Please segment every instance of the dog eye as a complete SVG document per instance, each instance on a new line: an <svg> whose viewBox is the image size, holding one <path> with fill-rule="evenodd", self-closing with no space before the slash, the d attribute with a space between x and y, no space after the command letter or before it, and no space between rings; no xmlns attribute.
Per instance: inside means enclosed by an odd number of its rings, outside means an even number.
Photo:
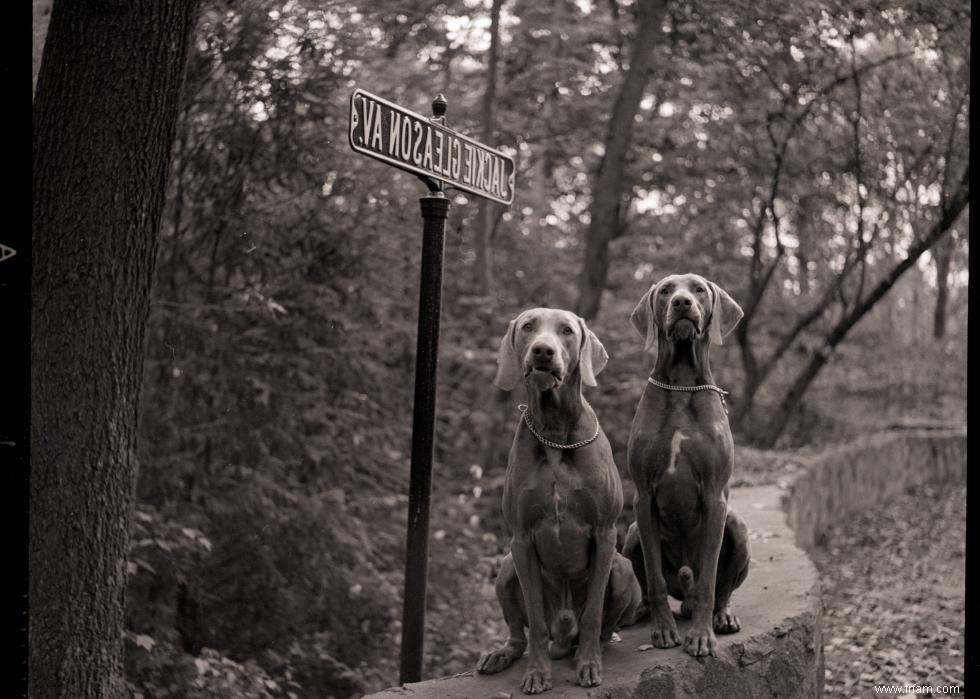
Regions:
<svg viewBox="0 0 980 699"><path fill-rule="evenodd" d="M699 286L696 288L696 292L699 293L705 293L705 289L703 286Z"/></svg>
<svg viewBox="0 0 980 699"><path fill-rule="evenodd" d="M572 335L574 331L573 330L570 326L565 326L562 331L564 335Z"/></svg>
<svg viewBox="0 0 980 699"><path fill-rule="evenodd" d="M522 325L522 329L527 331L531 330L533 326L531 322L529 321L527 322L526 322Z"/></svg>
<svg viewBox="0 0 980 699"><path fill-rule="evenodd" d="M668 288L663 288L660 293L662 295L666 295L670 293L670 289Z"/></svg>

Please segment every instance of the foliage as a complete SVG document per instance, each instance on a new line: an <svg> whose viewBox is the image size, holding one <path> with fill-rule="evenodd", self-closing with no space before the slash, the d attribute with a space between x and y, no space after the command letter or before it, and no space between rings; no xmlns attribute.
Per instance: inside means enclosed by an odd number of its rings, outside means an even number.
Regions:
<svg viewBox="0 0 980 699"><path fill-rule="evenodd" d="M447 93L450 125L475 134L480 122L489 3L467 0L412 4L248 0L235 4L203 3L175 148L148 336L137 509L130 560L126 673L133 689L149 696L355 696L396 682L419 255L418 183L404 173L351 153L346 142L347 99L355 84L423 113L434 94ZM860 58L871 62L914 45L956 56L955 26L924 33L922 27L945 16L911 2L894 21L868 3L862 20L827 1L799 5L670 2L624 172L628 194L600 313L591 323L613 358L590 396L623 470L630 421L649 363L627 319L637 299L662 273L700 271L744 301L750 291L753 249L764 266L777 259L777 231L785 246L753 325L752 348L763 359L774 351L782 334L840 270L841 258L854 244L856 182L848 51L822 34L858 23L878 37ZM502 12L496 135L518 161L518 200L497 220L492 241L495 286L490 296L478 295L473 200L453 192L447 239L435 457L426 673L470 670L478 654L504 633L491 584L508 539L498 512L501 477L520 395L505 396L491 386L496 346L509 318L528 304L572 307L605 122L628 60L636 4L512 0ZM912 418L962 420L965 403L965 219L950 275L955 292L948 339L927 345L934 288L928 265L915 266L853 331L794 413L781 446L811 448ZM888 62L868 75L859 138L870 200L901 225L882 230L867 256L867 285L907 246L918 222L934 216L934 206L887 199L887 163L946 143L949 102L936 97L938 63ZM760 416L770 412L841 310L831 309L796 339L753 398ZM815 89L838 77L843 82L814 103L786 148L777 196L770 198L774 161L767 126L779 143ZM738 394L747 381L742 351L734 337L712 352L717 379ZM774 457L743 447L747 430L736 435L746 483L771 467ZM914 172L926 183L942 162L931 153ZM947 79L960 87L968 61Z"/></svg>
<svg viewBox="0 0 980 699"><path fill-rule="evenodd" d="M277 699L297 696L272 679L252 660L241 665L205 647L197 657L184 654L164 643L159 644L147 636L137 636L126 632L126 670L129 677L140 677L138 682L127 682L127 688L133 697L187 697L195 699L215 698L230 699Z"/></svg>
<svg viewBox="0 0 980 699"><path fill-rule="evenodd" d="M637 133L653 161L636 160L632 208L626 217L622 272L653 281L664 272L656 261L675 247L688 265L713 277L736 295L747 313L737 333L744 379L735 398L734 425L746 436L769 444L782 432L781 417L790 413L820 365L863 312L903 258L946 214L946 205L964 190L959 178L966 165L969 57L962 19L969 10L953 5L943 14L918 4L885 9L871 3L846 6L814 1L774 12L767 5L673 6L680 40L664 63L680 72L670 76L675 92L666 100L649 99L644 128ZM791 387L775 386L785 396L771 404L755 399L781 361L788 361L797 373ZM614 292L632 280L614 277L606 287ZM799 343L810 350L800 359L786 352ZM965 224L956 211L942 230Z"/></svg>

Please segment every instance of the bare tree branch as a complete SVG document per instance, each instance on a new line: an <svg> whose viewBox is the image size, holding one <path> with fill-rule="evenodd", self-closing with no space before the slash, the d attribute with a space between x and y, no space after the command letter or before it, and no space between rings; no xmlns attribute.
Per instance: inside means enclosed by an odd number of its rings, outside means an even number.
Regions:
<svg viewBox="0 0 980 699"><path fill-rule="evenodd" d="M847 334L918 260L928 250L950 232L962 212L969 203L970 170L967 164L955 193L941 209L940 216L923 236L910 247L904 259L897 263L871 290L865 297L856 302L850 312L846 312L824 339L823 345L811 355L809 360L788 390L773 413L773 419L767 423L766 428L757 441L758 446L771 447L783 432L792 414L806 390L829 359L836 347Z"/></svg>

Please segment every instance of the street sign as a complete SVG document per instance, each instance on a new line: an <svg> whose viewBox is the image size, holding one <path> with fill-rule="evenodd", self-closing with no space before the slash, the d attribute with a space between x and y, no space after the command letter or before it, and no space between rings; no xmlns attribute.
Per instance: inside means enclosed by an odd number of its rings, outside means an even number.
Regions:
<svg viewBox="0 0 980 699"><path fill-rule="evenodd" d="M446 185L481 197L509 205L514 200L515 165L512 158L428 118L360 89L355 89L350 100L349 141L353 150L412 173L440 181Z"/></svg>
<svg viewBox="0 0 980 699"><path fill-rule="evenodd" d="M400 683L416 682L421 679L424 655L425 617L428 558L428 535L435 420L438 349L446 223L451 203L442 190L447 185L509 206L514 197L515 168L513 159L447 127L445 115L448 105L441 94L432 101L433 117L427 118L359 89L355 89L350 102L349 142L353 150L417 175L430 191L420 201L423 225L414 399L403 606Z"/></svg>

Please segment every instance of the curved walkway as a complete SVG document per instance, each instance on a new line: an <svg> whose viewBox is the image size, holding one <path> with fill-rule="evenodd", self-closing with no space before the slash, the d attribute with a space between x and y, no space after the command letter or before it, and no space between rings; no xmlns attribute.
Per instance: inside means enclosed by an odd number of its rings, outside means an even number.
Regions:
<svg viewBox="0 0 980 699"><path fill-rule="evenodd" d="M619 632L623 642L611 644L604 654L603 685L589 689L577 687L572 659L553 662L553 687L543 697L613 697L625 699L688 697L703 698L817 696L823 675L820 630L820 608L816 569L803 552L794 544L792 532L787 527L780 501L782 492L775 486L733 489L730 500L749 525L753 558L748 578L733 598L733 606L743 626L738 634L718 637L720 646L718 657L696 660L678 648L639 650L649 644L649 634L645 622ZM473 672L394 688L372 695L371 699L415 698L420 699L468 699L520 696L519 684L526 662L526 656L500 675L482 676ZM677 624L683 636L687 622Z"/></svg>
<svg viewBox="0 0 980 699"><path fill-rule="evenodd" d="M863 531L859 516L876 505L900 502L906 492L940 483L966 483L966 435L963 429L883 433L831 449L805 463L804 468L779 486L735 488L731 491L732 504L747 521L752 545L752 563L747 580L733 597L733 605L743 625L740 633L721 637L718 657L694 659L678 648L667 650L651 648L645 623L620 631L622 642L610 645L604 655L604 682L599 688L585 689L575 685L573 662L569 659L553 663L553 687L545 697L584 697L628 699L818 697L823 694L824 664L822 604L816 569L804 549L817 557L835 594L841 588L834 574L850 560L822 547L847 528L856 515L858 531ZM473 672L394 688L369 696L373 699L393 699L397 697L464 699L518 697L525 658L503 673L487 678ZM903 549L905 538L865 538L851 552L859 556L894 548L892 559L900 567L913 562L914 554ZM962 665L955 662L961 647L952 643L947 671L938 672L942 677L908 678L896 671L895 683L961 683ZM836 666L831 673L830 691L869 684L871 676L839 682ZM827 640L832 659L842 662L839 646L849 641L836 635ZM829 609L835 625L850 613L832 597ZM887 620L873 617L868 629L880 634ZM878 649L886 668L895 648ZM860 646L850 642L847 652L861 652ZM958 631L947 626L938 632L956 635ZM929 531L925 521L919 533ZM683 636L686 621L678 625Z"/></svg>

